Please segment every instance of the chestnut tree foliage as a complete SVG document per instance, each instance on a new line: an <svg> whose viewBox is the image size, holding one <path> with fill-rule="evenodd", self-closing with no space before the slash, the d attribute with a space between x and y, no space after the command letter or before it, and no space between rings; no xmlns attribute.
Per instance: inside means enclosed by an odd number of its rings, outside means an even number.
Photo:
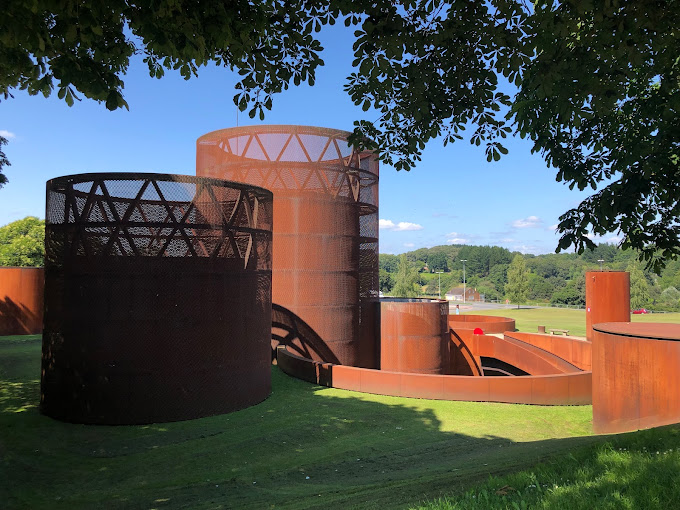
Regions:
<svg viewBox="0 0 680 510"><path fill-rule="evenodd" d="M377 150L382 160L400 170L413 169L427 142L437 137L448 143L463 139L484 147L488 161L499 160L507 151L503 141L514 133L529 139L561 181L577 189L592 188L593 194L560 217L558 249L594 247L590 235L621 231L624 247L638 248L650 267L660 270L665 260L680 255L680 206L676 189L679 175L680 111L680 0L561 0L527 2L523 0L450 1L426 0L280 0L215 2L204 0L109 1L75 0L6 0L0 20L0 96L8 97L17 89L47 96L54 91L70 105L81 96L103 102L109 110L127 106L123 94L123 78L132 55L141 54L152 76L161 78L166 70L175 70L188 79L209 62L225 66L241 75L234 100L240 109L262 119L276 93L303 82L313 84L323 49L315 34L325 25L340 22L355 29L354 62L344 89L372 118L356 120L352 142Z"/></svg>

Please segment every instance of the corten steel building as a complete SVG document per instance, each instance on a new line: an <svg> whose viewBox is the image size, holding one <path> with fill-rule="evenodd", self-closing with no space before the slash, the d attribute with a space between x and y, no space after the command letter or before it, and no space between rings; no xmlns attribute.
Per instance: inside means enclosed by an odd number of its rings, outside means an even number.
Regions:
<svg viewBox="0 0 680 510"><path fill-rule="evenodd" d="M266 399L270 392L271 242L272 192L252 186L209 179L174 175L121 173L117 174L86 174L57 178L47 182L45 294L45 326L43 336L41 395L41 412L59 419L81 423L128 424L183 420L241 409Z"/></svg>
<svg viewBox="0 0 680 510"><path fill-rule="evenodd" d="M274 324L282 327L279 337L302 354L316 360L360 367L377 368L379 361L378 318L378 162L374 153L355 150L347 142L348 132L332 129L298 126L250 126L220 130L206 134L197 140L196 175L252 184L271 190L274 196L274 241L272 299L275 306Z"/></svg>

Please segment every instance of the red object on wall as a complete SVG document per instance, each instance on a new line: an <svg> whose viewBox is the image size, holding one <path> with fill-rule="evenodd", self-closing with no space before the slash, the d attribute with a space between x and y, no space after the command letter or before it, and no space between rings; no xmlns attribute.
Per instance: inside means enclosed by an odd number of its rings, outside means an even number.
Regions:
<svg viewBox="0 0 680 510"><path fill-rule="evenodd" d="M586 337L589 341L593 341L593 325L608 322L630 322L630 278L628 272L616 271L588 271L585 276L586 282Z"/></svg>
<svg viewBox="0 0 680 510"><path fill-rule="evenodd" d="M381 370L412 373L445 374L449 366L448 329L447 324L448 302L428 299L386 298L380 300L381 326Z"/></svg>
<svg viewBox="0 0 680 510"><path fill-rule="evenodd" d="M38 334L42 332L43 324L44 280L44 269L35 267L0 267L0 335L13 335Z"/></svg>
<svg viewBox="0 0 680 510"><path fill-rule="evenodd" d="M322 339L326 347L309 349L313 359L356 366L377 367L378 349L376 315L378 292L378 161L373 153L354 150L347 142L348 131L300 126L249 126L211 132L197 139L196 174L252 184L272 190L274 198L273 302L311 328L314 337ZM293 341L298 350L305 351L306 339L297 337ZM330 350L330 358L321 358L320 353Z"/></svg>
<svg viewBox="0 0 680 510"><path fill-rule="evenodd" d="M593 354L593 428L596 433L614 433L637 430L680 422L680 324L640 323L622 322L618 323L603 323L594 325Z"/></svg>

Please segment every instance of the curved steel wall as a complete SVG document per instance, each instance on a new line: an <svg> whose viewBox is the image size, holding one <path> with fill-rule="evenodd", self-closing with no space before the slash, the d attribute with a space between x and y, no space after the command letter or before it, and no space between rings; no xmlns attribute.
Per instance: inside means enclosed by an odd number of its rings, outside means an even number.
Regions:
<svg viewBox="0 0 680 510"><path fill-rule="evenodd" d="M573 373L514 377L473 377L458 375L443 375L391 372L317 362L290 352L284 347L279 347L278 363L281 369L287 374L316 384L355 391L394 396L446 400L516 403L544 405L585 405L591 403L591 373L579 371Z"/></svg>
<svg viewBox="0 0 680 510"><path fill-rule="evenodd" d="M201 176L222 178L257 185L271 190L274 195L274 219L273 301L306 323L331 351L331 358L320 358L318 349L312 352L314 359L356 366L377 367L376 302L378 295L378 161L372 153L354 151L347 143L347 132L332 129L298 126L249 126L211 132L198 139L196 173ZM305 339L294 341L299 350L305 350Z"/></svg>
<svg viewBox="0 0 680 510"><path fill-rule="evenodd" d="M608 322L625 322L630 321L630 278L628 272L616 271L588 271L586 275L586 337L589 341L593 341L593 325Z"/></svg>
<svg viewBox="0 0 680 510"><path fill-rule="evenodd" d="M641 323L619 322L593 325L593 428L596 433L614 433L630 431L680 422L680 328L678 324Z"/></svg>
<svg viewBox="0 0 680 510"><path fill-rule="evenodd" d="M448 371L449 357L447 316L449 306L447 301L422 299L383 298L380 302L381 326L381 370L399 372L433 374L444 374Z"/></svg>
<svg viewBox="0 0 680 510"><path fill-rule="evenodd" d="M271 247L272 193L257 187L181 175L125 174L87 174L58 178L47 182L45 294L46 303L41 386L41 412L61 420L89 423L125 424L180 420L237 410L264 400L270 393Z"/></svg>
<svg viewBox="0 0 680 510"><path fill-rule="evenodd" d="M0 267L0 336L7 335L37 334L42 332L43 320L44 269L36 267Z"/></svg>
<svg viewBox="0 0 680 510"><path fill-rule="evenodd" d="M452 314L448 316L449 325L453 329L474 329L479 328L483 330L484 334L498 334L515 330L515 319L497 316L475 315L466 314L464 315L456 315Z"/></svg>

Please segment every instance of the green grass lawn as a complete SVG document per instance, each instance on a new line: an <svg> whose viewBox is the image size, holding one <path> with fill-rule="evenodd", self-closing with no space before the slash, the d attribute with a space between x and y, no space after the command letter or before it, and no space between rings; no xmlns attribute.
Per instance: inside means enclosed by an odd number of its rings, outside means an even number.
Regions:
<svg viewBox="0 0 680 510"><path fill-rule="evenodd" d="M609 437L605 442L564 454L526 470L500 477L493 476L485 482L416 507L425 510L476 510L499 509L578 509L582 510L601 509L651 509L666 510L680 507L680 484L676 483L680 475L680 427L674 425L650 430Z"/></svg>
<svg viewBox="0 0 680 510"><path fill-rule="evenodd" d="M501 316L516 319L516 329L525 332L536 332L539 325L545 326L546 330L553 329L569 329L570 335L579 336L585 336L585 310L580 310L557 308L509 308L491 310L475 311L467 312L471 314ZM666 313L662 314L631 315L633 322L657 322L680 323L680 313Z"/></svg>
<svg viewBox="0 0 680 510"><path fill-rule="evenodd" d="M591 407L546 407L484 403L448 402L378 396L320 387L288 377L273 366L273 393L264 403L231 414L183 422L143 426L90 426L62 423L38 414L39 394L40 344L38 337L0 338L0 508L273 508L405 508L488 479L489 474L500 474L532 466L540 461L602 440L591 435Z"/></svg>

